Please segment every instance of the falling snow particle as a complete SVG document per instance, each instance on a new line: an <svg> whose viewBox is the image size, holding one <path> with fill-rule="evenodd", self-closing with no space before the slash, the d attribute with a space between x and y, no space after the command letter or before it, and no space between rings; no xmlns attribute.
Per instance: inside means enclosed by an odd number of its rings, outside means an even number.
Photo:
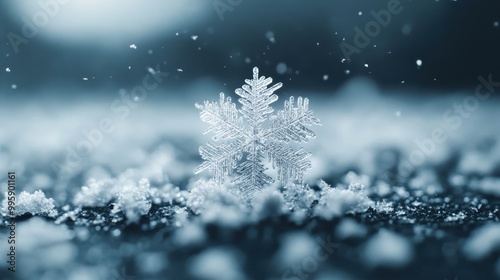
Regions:
<svg viewBox="0 0 500 280"><path fill-rule="evenodd" d="M15 84L14 84L10 87L15 90L16 88L17 90L17 85Z"/></svg>
<svg viewBox="0 0 500 280"><path fill-rule="evenodd" d="M494 27L499 27L500 26L500 22L499 21L495 21L493 24Z"/></svg>
<svg viewBox="0 0 500 280"><path fill-rule="evenodd" d="M84 81L87 81L89 79L87 78L83 78Z"/></svg>
<svg viewBox="0 0 500 280"><path fill-rule="evenodd" d="M7 72L11 72L11 69L10 68L6 68L5 71Z"/></svg>
<svg viewBox="0 0 500 280"><path fill-rule="evenodd" d="M282 62L278 64L276 68L277 73L283 75L281 74L285 74L287 70L287 65L284 63Z"/></svg>
<svg viewBox="0 0 500 280"><path fill-rule="evenodd" d="M358 14L360 16L364 13L361 11L359 11Z"/></svg>
<svg viewBox="0 0 500 280"><path fill-rule="evenodd" d="M177 72L183 72L183 69L179 69L181 68L177 69Z"/></svg>
<svg viewBox="0 0 500 280"><path fill-rule="evenodd" d="M137 46L135 44L131 44L130 47L132 49L137 49Z"/></svg>
<svg viewBox="0 0 500 280"><path fill-rule="evenodd" d="M368 68L370 66L368 64L364 64L364 67Z"/></svg>
<svg viewBox="0 0 500 280"><path fill-rule="evenodd" d="M154 69L150 67L148 67L147 70L151 75L155 75L156 73Z"/></svg>
<svg viewBox="0 0 500 280"><path fill-rule="evenodd" d="M153 54L153 50L149 49L151 50L148 50L148 54L151 54L149 55Z"/></svg>
<svg viewBox="0 0 500 280"><path fill-rule="evenodd" d="M420 67L422 66L422 60L418 59L416 62L417 66Z"/></svg>
<svg viewBox="0 0 500 280"><path fill-rule="evenodd" d="M350 70L345 70L345 74L349 75L350 74Z"/></svg>
<svg viewBox="0 0 500 280"><path fill-rule="evenodd" d="M274 43L272 44L276 43L275 37L273 32L271 31L267 31L265 35L268 40L272 43Z"/></svg>
<svg viewBox="0 0 500 280"><path fill-rule="evenodd" d="M191 39L195 41L196 40L198 39L198 35L193 35L192 34Z"/></svg>
<svg viewBox="0 0 500 280"><path fill-rule="evenodd" d="M245 63L249 64L250 62L251 64L251 60L248 56L246 59L245 57Z"/></svg>
<svg viewBox="0 0 500 280"><path fill-rule="evenodd" d="M328 80L329 76L327 75L323 75L323 79L324 81Z"/></svg>

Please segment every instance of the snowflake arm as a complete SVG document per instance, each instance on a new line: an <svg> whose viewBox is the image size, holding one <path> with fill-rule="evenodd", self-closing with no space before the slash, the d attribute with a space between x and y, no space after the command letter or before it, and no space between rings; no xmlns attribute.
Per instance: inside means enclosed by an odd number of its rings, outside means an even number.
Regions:
<svg viewBox="0 0 500 280"><path fill-rule="evenodd" d="M267 185L271 184L274 180L263 172L267 170L261 163L264 157L260 151L258 146L253 146L247 157L245 162L241 163L237 168L237 172L240 174L234 182L238 184L242 189L245 195L248 197L253 193L258 190Z"/></svg>
<svg viewBox="0 0 500 280"><path fill-rule="evenodd" d="M224 94L220 92L220 99L219 103L215 102L205 101L203 105L198 103L194 106L201 110L200 115L200 119L205 122L210 124L210 127L203 134L214 133L213 140L216 141L220 139L229 139L239 137L247 137L246 133L243 130L243 119L239 115L235 105L232 101L230 97L224 98Z"/></svg>
<svg viewBox="0 0 500 280"><path fill-rule="evenodd" d="M199 151L201 156L204 161L199 167L194 170L195 174L199 173L204 170L207 169L214 174L215 181L221 184L224 182L225 177L232 173L232 172L236 167L239 160L241 160L245 147L241 141L238 140L227 144L222 143L220 144L208 143L204 146L200 147Z"/></svg>
<svg viewBox="0 0 500 280"><path fill-rule="evenodd" d="M270 126L266 135L266 137L286 142L294 141L292 142L306 142L311 138L315 138L315 133L307 126L317 125L321 125L320 120L314 117L313 113L309 108L309 102L307 98L297 97L297 107L294 107L294 97L292 96L289 101L285 101L284 109L277 112L277 115L270 117Z"/></svg>
<svg viewBox="0 0 500 280"><path fill-rule="evenodd" d="M269 143L267 150L269 159L272 163L273 169L277 169L278 173L278 181L285 185L294 180L299 181L297 182L302 183L303 177L307 170L311 168L311 163L308 159L311 155L310 153L304 152L302 148L297 151L292 150L294 149L284 147L283 145L275 143Z"/></svg>
<svg viewBox="0 0 500 280"><path fill-rule="evenodd" d="M241 113L247 120L252 128L256 128L261 123L267 120L268 115L273 112L273 108L269 106L269 105L278 100L278 96L273 92L282 87L282 83L278 83L268 88L266 87L272 83L272 78L267 78L263 76L259 77L258 74L259 72L257 66L253 70L253 80L247 79L245 81L246 84L234 91L240 97L238 101L242 104Z"/></svg>

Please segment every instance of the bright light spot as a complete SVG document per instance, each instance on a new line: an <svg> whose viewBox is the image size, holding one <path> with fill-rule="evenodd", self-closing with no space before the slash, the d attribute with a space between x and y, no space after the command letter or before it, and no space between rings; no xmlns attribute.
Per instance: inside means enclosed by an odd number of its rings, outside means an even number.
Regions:
<svg viewBox="0 0 500 280"><path fill-rule="evenodd" d="M416 62L417 66L420 67L422 66L422 60L418 59Z"/></svg>
<svg viewBox="0 0 500 280"><path fill-rule="evenodd" d="M364 13L361 11L359 11L358 14L360 16Z"/></svg>
<svg viewBox="0 0 500 280"><path fill-rule="evenodd" d="M368 64L364 64L364 67L368 68L370 66Z"/></svg>
<svg viewBox="0 0 500 280"><path fill-rule="evenodd" d="M137 49L137 46L135 44L131 44L130 47L132 49Z"/></svg>
<svg viewBox="0 0 500 280"><path fill-rule="evenodd" d="M285 63L281 62L276 66L276 72L281 75L286 73L287 71L287 65Z"/></svg>
<svg viewBox="0 0 500 280"><path fill-rule="evenodd" d="M350 74L350 70L345 70L345 74L349 75Z"/></svg>
<svg viewBox="0 0 500 280"><path fill-rule="evenodd" d="M181 25L201 20L206 16L212 15L213 9L210 1L183 0L179 1L149 0L146 6L142 1L130 1L125 4L120 0L109 0L105 1L93 0L59 0L55 1L7 1L4 9L9 9L8 13L15 19L19 21L20 26L27 24L31 26L27 36L20 29L19 32L26 38L37 36L71 44L85 44L106 46L114 49L118 44L126 44L131 37L137 40L148 39L173 30Z"/></svg>
<svg viewBox="0 0 500 280"><path fill-rule="evenodd" d="M496 21L493 23L494 27L499 27L500 26L500 22L498 21Z"/></svg>
<svg viewBox="0 0 500 280"><path fill-rule="evenodd" d="M198 38L198 36L196 35L192 35L191 38L193 40L197 40Z"/></svg>
<svg viewBox="0 0 500 280"><path fill-rule="evenodd" d="M84 81L88 81L88 78L84 77L83 79Z"/></svg>
<svg viewBox="0 0 500 280"><path fill-rule="evenodd" d="M17 85L15 84L14 84L10 87L15 90L16 88L17 90Z"/></svg>
<svg viewBox="0 0 500 280"><path fill-rule="evenodd" d="M328 80L329 76L327 75L323 75L323 79L324 81Z"/></svg>
<svg viewBox="0 0 500 280"><path fill-rule="evenodd" d="M10 71L11 73L11 69L10 68L6 68L5 71L9 73Z"/></svg>
<svg viewBox="0 0 500 280"><path fill-rule="evenodd" d="M179 69L181 68L177 69L177 72L183 72L183 69Z"/></svg>

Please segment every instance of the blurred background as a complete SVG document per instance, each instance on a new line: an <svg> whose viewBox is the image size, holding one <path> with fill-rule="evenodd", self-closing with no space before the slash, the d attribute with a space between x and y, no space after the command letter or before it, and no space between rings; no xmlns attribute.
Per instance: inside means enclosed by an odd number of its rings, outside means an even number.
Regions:
<svg viewBox="0 0 500 280"><path fill-rule="evenodd" d="M401 12L392 16L390 22L358 53L352 55L350 62L346 60L338 44L345 42L354 46L355 26L364 30L367 23L373 20L372 11L387 10L389 1L310 1L306 4L298 0L256 1L235 0L203 1L158 1L138 2L65 0L57 1L23 1L7 0L1 2L0 30L2 37L0 66L4 69L10 68L11 72L2 71L0 78L2 93L8 96L21 96L42 94L43 90L56 94L62 85L71 86L75 90L84 90L88 96L104 89L112 95L120 88L135 85L142 77L145 67L165 62L169 71L173 71L171 79L162 87L185 87L203 79L212 79L221 90L231 91L253 66L259 66L263 72L286 82L287 88L302 89L311 91L336 89L352 78L361 76L375 80L380 87L404 90L420 88L423 95L433 89L445 92L474 86L478 75L484 73L498 74L500 19L497 11L500 4L497 0L475 1L400 1ZM416 60L422 60L422 65L417 67ZM14 84L18 86L14 92L10 86ZM79 95L66 92L62 95Z"/></svg>

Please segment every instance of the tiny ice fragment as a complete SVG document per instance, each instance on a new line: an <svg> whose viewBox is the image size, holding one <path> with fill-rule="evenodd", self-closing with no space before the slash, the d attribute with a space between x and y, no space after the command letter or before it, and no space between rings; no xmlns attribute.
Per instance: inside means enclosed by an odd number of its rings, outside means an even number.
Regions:
<svg viewBox="0 0 500 280"><path fill-rule="evenodd" d="M350 74L350 70L345 70L345 74L349 75Z"/></svg>
<svg viewBox="0 0 500 280"><path fill-rule="evenodd" d="M137 46L135 44L131 44L130 47L132 49L137 49Z"/></svg>
<svg viewBox="0 0 500 280"><path fill-rule="evenodd" d="M324 81L328 80L329 76L327 75L323 75L323 79Z"/></svg>
<svg viewBox="0 0 500 280"><path fill-rule="evenodd" d="M17 85L16 84L12 84L11 88L15 90L16 88L17 90Z"/></svg>
<svg viewBox="0 0 500 280"><path fill-rule="evenodd" d="M11 72L11 69L10 68L6 68L5 71L7 72Z"/></svg>
<svg viewBox="0 0 500 280"><path fill-rule="evenodd" d="M183 72L183 69L179 69L181 68L177 69L178 72Z"/></svg>
<svg viewBox="0 0 500 280"><path fill-rule="evenodd" d="M418 59L417 61L416 59L416 63L418 67L422 66L422 60Z"/></svg>
<svg viewBox="0 0 500 280"><path fill-rule="evenodd" d="M89 79L85 77L84 76L83 80L86 81Z"/></svg>
<svg viewBox="0 0 500 280"><path fill-rule="evenodd" d="M148 67L147 70L150 74L155 75L156 73L154 69L150 67Z"/></svg>
<svg viewBox="0 0 500 280"><path fill-rule="evenodd" d="M364 64L364 67L368 68L370 66L368 64Z"/></svg>
<svg viewBox="0 0 500 280"><path fill-rule="evenodd" d="M196 40L198 39L198 35L193 35L192 34L191 39L195 41Z"/></svg>
<svg viewBox="0 0 500 280"><path fill-rule="evenodd" d="M362 11L359 11L358 14L360 16L363 14Z"/></svg>

